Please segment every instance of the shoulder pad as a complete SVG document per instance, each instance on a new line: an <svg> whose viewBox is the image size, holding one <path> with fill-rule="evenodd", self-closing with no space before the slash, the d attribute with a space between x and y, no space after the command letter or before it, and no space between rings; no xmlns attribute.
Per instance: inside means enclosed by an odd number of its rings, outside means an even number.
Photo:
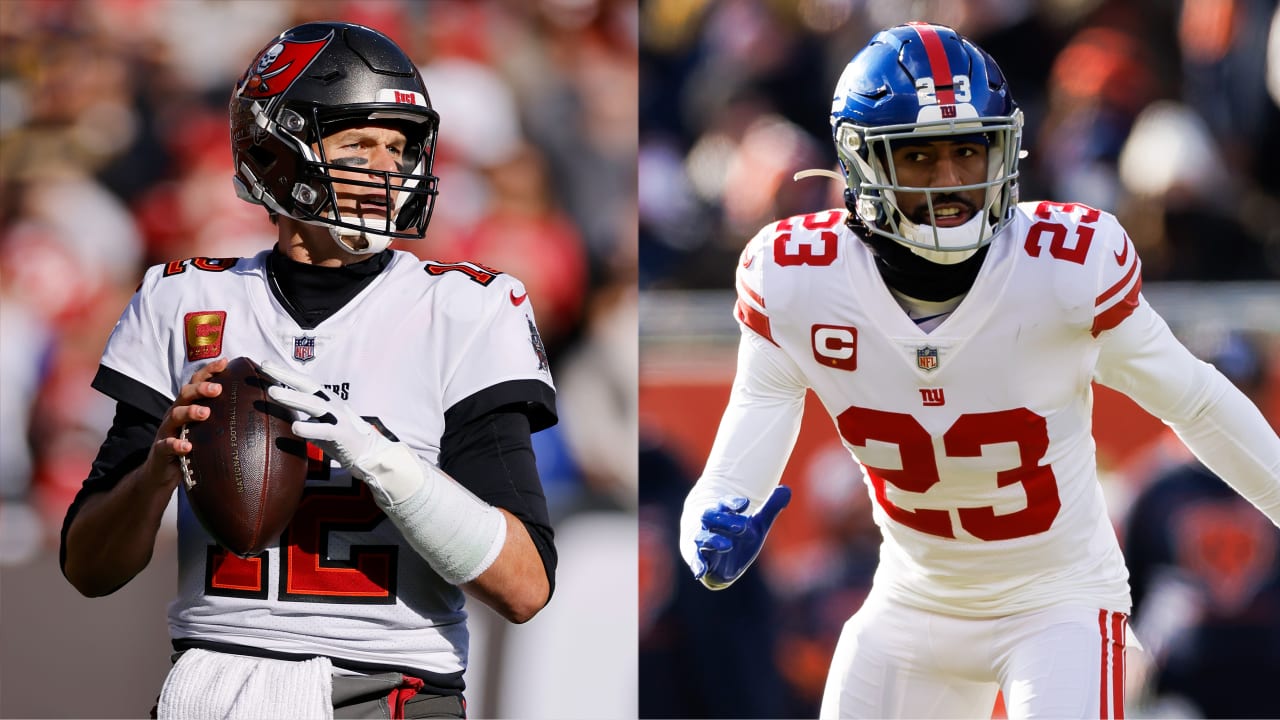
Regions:
<svg viewBox="0 0 1280 720"><path fill-rule="evenodd" d="M165 297L182 295L193 292L197 292L208 283L217 281L219 277L230 277L229 271L246 268L253 264L254 258L226 258L192 257L151 266L146 271L134 293L146 290L148 294L158 293Z"/></svg>
<svg viewBox="0 0 1280 720"><path fill-rule="evenodd" d="M810 214L790 217L765 226L750 240L740 256L735 283L738 298L735 308L735 316L742 325L776 344L772 336L766 298L766 276L774 278L773 298L789 293L789 284L804 284L803 267L817 268L834 265L839 258L840 231L847 214L845 210L831 210Z"/></svg>
<svg viewBox="0 0 1280 720"><path fill-rule="evenodd" d="M1115 327L1137 309L1141 286L1141 263L1135 247L1114 215L1077 203L1046 202L1020 204L1020 208L1028 215L1031 223L1024 242L1024 250L1033 257L1044 257L1064 263L1063 269L1074 267L1079 271L1071 274L1079 277L1081 292L1090 292L1092 308L1092 323L1090 331L1095 337L1100 333Z"/></svg>

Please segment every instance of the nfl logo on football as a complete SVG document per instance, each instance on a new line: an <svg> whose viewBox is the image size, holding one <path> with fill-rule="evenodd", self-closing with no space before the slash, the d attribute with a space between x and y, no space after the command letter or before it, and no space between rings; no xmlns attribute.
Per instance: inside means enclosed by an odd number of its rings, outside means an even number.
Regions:
<svg viewBox="0 0 1280 720"><path fill-rule="evenodd" d="M293 355L295 360L304 363L315 359L315 337L306 336L294 337L294 350Z"/></svg>
<svg viewBox="0 0 1280 720"><path fill-rule="evenodd" d="M937 368L939 359L937 347L925 346L917 349L917 365L921 370L931 371Z"/></svg>

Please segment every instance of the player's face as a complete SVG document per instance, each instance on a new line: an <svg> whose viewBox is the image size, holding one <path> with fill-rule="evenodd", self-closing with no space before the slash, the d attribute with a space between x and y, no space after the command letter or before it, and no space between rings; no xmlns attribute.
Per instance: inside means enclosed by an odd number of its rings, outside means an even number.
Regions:
<svg viewBox="0 0 1280 720"><path fill-rule="evenodd" d="M956 142L939 140L935 141L899 145L892 152L899 185L918 187L942 187L975 184L985 182L987 173L987 146L979 141ZM930 218L928 202L924 193L896 193L898 207L908 219L919 225L933 225L937 227L952 227L961 225L978 213L985 201L985 189L976 189L949 193L933 193L934 216Z"/></svg>
<svg viewBox="0 0 1280 720"><path fill-rule="evenodd" d="M388 200L394 204L396 193L392 193L390 198L379 188L341 183L347 178L382 184L382 172L405 172L402 163L407 139L401 131L389 126L372 125L347 128L322 138L324 154L329 163L350 167L351 171L332 171L333 187L337 197L338 209L344 218L372 219L381 222L392 210L387 204ZM392 185L402 184L402 179L393 177Z"/></svg>

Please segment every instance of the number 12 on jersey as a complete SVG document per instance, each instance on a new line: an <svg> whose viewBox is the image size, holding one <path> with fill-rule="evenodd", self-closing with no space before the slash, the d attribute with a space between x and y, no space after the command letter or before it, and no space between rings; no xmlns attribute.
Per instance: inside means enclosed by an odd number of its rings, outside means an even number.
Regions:
<svg viewBox="0 0 1280 720"><path fill-rule="evenodd" d="M349 545L347 560L331 560L334 533L369 532L386 519L364 483L353 478L349 487L307 486L292 520L280 538L279 547L280 566L278 599L282 601L305 602L391 604L395 602L398 552L398 545ZM247 558L236 556L215 544L207 549L205 591L209 595L267 599L269 578L269 555ZM329 480L330 460L314 445L308 444L309 480Z"/></svg>

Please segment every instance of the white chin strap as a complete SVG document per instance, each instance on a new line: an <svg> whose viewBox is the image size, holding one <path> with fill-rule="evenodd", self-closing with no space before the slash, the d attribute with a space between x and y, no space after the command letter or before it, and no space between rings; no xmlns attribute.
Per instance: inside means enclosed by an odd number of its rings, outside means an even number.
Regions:
<svg viewBox="0 0 1280 720"><path fill-rule="evenodd" d="M380 228L386 226L380 221L374 223L370 221L354 220L367 228L363 230L327 225L329 232L334 241L345 251L357 255L369 255L376 254L386 249L394 238L390 236L368 229L368 225L375 224Z"/></svg>
<svg viewBox="0 0 1280 720"><path fill-rule="evenodd" d="M937 227L929 225L918 225L904 218L899 220L899 232L913 244L902 243L914 253L936 264L948 265L960 263L976 254L984 231L990 231L983 221L982 213L978 213L961 225L953 227ZM967 248L951 250L946 248Z"/></svg>
<svg viewBox="0 0 1280 720"><path fill-rule="evenodd" d="M984 211L980 211L960 226L940 228L929 225L919 225L899 215L898 230L902 237L895 237L890 233L881 233L906 247L919 256L934 263L945 265L957 264L975 255L979 250L984 231L991 232L990 228L984 226L983 219ZM857 214L872 227L878 226L874 221L879 215L881 205L864 198L857 205ZM795 172L793 180L821 176L847 183L846 176L828 169L811 169ZM885 191L892 205L893 191ZM966 248L950 250L946 248Z"/></svg>
<svg viewBox="0 0 1280 720"><path fill-rule="evenodd" d="M377 231L393 227L396 219L412 193L404 191L416 188L419 181L415 179L406 182L394 201L390 217L385 220L373 220L358 218L342 218L340 212L336 209L331 210L331 218L340 218L346 222L363 226L364 230L333 226L329 226L330 234L343 250L358 255L369 255L378 253L386 249L394 238ZM422 172L423 163L419 162L414 171L415 175ZM358 249L352 245L363 243L365 247Z"/></svg>

